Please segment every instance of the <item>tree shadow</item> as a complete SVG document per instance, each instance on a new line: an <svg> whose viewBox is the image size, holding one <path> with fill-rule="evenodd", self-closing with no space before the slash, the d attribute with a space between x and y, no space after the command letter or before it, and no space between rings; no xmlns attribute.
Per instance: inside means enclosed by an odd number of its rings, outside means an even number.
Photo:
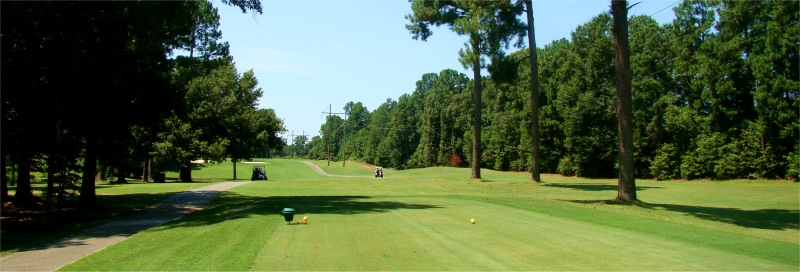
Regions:
<svg viewBox="0 0 800 272"><path fill-rule="evenodd" d="M614 184L588 183L583 184L567 183L542 183L541 186L547 186L551 187L572 189L584 191L618 191L618 185ZM637 185L636 188L637 191L641 191L651 189L658 189L663 187L647 186L641 186Z"/></svg>
<svg viewBox="0 0 800 272"><path fill-rule="evenodd" d="M198 192L143 194L111 195L97 196L105 207L102 212L83 215L77 212L73 218L77 224L86 224L89 216L92 228L74 228L70 231L64 232L45 225L37 231L32 231L29 226L17 226L29 229L22 232L17 231L7 232L9 225L3 222L3 250L23 251L34 249L58 248L85 244L92 239L119 236L129 236L146 229L155 227L166 229L182 227L201 226L258 215L280 215L284 208L294 208L298 214L348 214L381 213L401 209L429 209L442 207L437 205L416 204L397 201L375 201L369 196L277 196L263 197L247 196L230 192L202 191ZM55 232L53 236L48 236L47 240L27 241L23 238L35 237L50 232ZM19 236L23 239L6 239L10 236ZM173 220L181 217L183 220ZM17 235L7 235L16 232ZM215 204L209 205L213 200Z"/></svg>
<svg viewBox="0 0 800 272"><path fill-rule="evenodd" d="M131 235L140 229L134 228L115 228L114 232L104 233L95 231L94 233L86 234L91 229L116 220L124 220L145 214L153 209L154 205L166 199L176 193L170 192L148 193L113 195L97 195L98 208L91 211L81 211L72 206L68 206L48 217L44 209L18 211L5 209L0 225L2 226L2 245L3 251L22 251L84 244L84 242L68 242L61 239L69 236L79 238L106 237L114 235Z"/></svg>
<svg viewBox="0 0 800 272"><path fill-rule="evenodd" d="M369 196L276 196L262 197L246 196L230 192L225 192L217 196L216 202L221 204L208 206L200 212L192 213L184 220L163 226L167 228L174 227L200 226L257 215L282 215L283 208L293 208L297 214L350 214L381 213L393 210L408 209L430 209L443 207L437 205L417 204L398 201L375 201Z"/></svg>
<svg viewBox="0 0 800 272"><path fill-rule="evenodd" d="M748 228L752 228L774 230L797 230L800 226L800 210L773 209L745 210L737 208L730 208L712 207L669 204L661 204L640 202L633 205L649 209L664 210L681 213L701 219L735 225ZM601 203L615 205L631 205L613 200L566 200L574 203L589 204Z"/></svg>

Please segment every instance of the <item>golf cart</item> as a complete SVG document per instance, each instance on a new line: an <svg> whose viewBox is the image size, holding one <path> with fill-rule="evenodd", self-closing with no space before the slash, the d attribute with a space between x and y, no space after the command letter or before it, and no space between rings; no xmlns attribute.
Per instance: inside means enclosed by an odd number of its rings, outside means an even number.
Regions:
<svg viewBox="0 0 800 272"><path fill-rule="evenodd" d="M382 167L376 167L375 174L375 178L383 178L383 172Z"/></svg>
<svg viewBox="0 0 800 272"><path fill-rule="evenodd" d="M266 175L265 170L264 168L260 166L255 166L257 167L253 167L253 169L251 177L251 181L260 180L268 180L267 176Z"/></svg>

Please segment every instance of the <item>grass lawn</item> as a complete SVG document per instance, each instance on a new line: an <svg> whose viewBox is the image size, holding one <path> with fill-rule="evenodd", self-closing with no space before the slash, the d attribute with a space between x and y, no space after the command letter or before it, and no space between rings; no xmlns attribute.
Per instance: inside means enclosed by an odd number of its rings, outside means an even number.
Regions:
<svg viewBox="0 0 800 272"><path fill-rule="evenodd" d="M353 162L342 168L341 162L312 161L330 174L350 177L325 176L318 174L300 160L271 159L265 164L270 181L255 181L220 194L206 209L189 214L178 220L144 231L60 269L64 271L109 270L236 270L314 270L707 270L736 270L797 271L800 267L800 184L780 181L637 181L637 194L644 204L624 205L609 201L616 196L616 180L587 179L544 175L542 184L531 184L527 173L507 173L483 170L483 181L468 180L470 170L440 167L398 171L387 168L383 179L371 178L374 168ZM285 206L296 209L295 222L307 215L310 223L287 225L280 212ZM192 173L196 178L202 169Z"/></svg>

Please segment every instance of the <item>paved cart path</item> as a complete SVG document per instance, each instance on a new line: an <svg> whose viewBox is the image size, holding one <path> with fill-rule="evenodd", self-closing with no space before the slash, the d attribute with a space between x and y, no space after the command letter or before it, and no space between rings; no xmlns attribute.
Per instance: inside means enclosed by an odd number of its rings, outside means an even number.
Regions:
<svg viewBox="0 0 800 272"><path fill-rule="evenodd" d="M310 167L315 171L320 174L326 176L337 177L358 178L366 178L375 177L371 175L356 176L336 175L330 174L326 172L312 162L308 161L302 161Z"/></svg>
<svg viewBox="0 0 800 272"><path fill-rule="evenodd" d="M28 251L19 252L0 259L0 271L53 271L113 244L123 240L143 230L180 218L184 215L203 208L220 192L251 182L249 181L239 181L237 182L222 182L173 195L152 210L144 213L108 223L83 232Z"/></svg>

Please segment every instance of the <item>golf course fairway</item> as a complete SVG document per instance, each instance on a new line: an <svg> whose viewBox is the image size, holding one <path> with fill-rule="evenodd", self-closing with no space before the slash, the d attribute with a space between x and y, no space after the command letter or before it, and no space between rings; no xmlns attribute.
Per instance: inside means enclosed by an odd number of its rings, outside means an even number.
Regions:
<svg viewBox="0 0 800 272"><path fill-rule="evenodd" d="M59 269L63 271L109 270L188 271L346 270L529 271L533 270L694 271L797 271L800 267L800 193L797 183L778 181L663 181L637 180L637 191L641 204L619 204L611 201L616 195L616 181L543 175L543 184L529 183L529 173L508 173L485 170L483 180L469 180L469 169L438 167L398 171L386 168L384 179L373 178L371 167L351 162L345 168L339 163L328 166L324 160L313 162L331 176L319 174L301 160L271 159L265 162L270 181L254 181L222 193L204 209L140 233ZM296 210L291 224L287 224L280 212L287 206ZM305 215L309 224L297 224Z"/></svg>

